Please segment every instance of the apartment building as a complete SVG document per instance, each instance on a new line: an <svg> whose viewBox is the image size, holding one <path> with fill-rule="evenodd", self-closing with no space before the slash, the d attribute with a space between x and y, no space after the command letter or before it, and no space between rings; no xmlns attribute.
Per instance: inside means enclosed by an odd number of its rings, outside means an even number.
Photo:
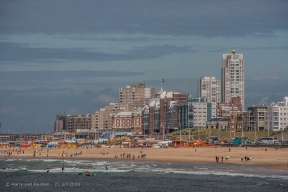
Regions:
<svg viewBox="0 0 288 192"><path fill-rule="evenodd" d="M259 106L249 106L247 109L247 130L252 131L254 131L256 128L256 131L260 131L267 130L268 126L267 119L267 106L263 105Z"/></svg>
<svg viewBox="0 0 288 192"><path fill-rule="evenodd" d="M145 87L145 83L140 83L136 84L132 84L129 86L124 87L126 88L120 88L119 93L119 99L120 99L119 103L124 104L129 104L134 106L135 107L143 107L144 105L145 100L156 97L155 96L155 88L147 88Z"/></svg>
<svg viewBox="0 0 288 192"><path fill-rule="evenodd" d="M66 114L59 114L56 116L56 120L54 122L54 132L61 132L66 131L66 119L68 115Z"/></svg>
<svg viewBox="0 0 288 192"><path fill-rule="evenodd" d="M136 84L132 84L123 88L119 88L119 102L113 103L111 103L98 111L96 111L96 129L109 129L113 128L113 116L121 112L128 112L135 113L138 109L143 107L146 100L155 97L155 88L147 88L145 87L145 83L140 83Z"/></svg>
<svg viewBox="0 0 288 192"><path fill-rule="evenodd" d="M142 109L142 128L145 134L162 134L166 134L179 129L179 123L181 127L181 122L178 122L178 105L187 102L189 95L187 94L182 94L178 92L169 91L164 91L161 89L156 95L156 97L146 101L145 105Z"/></svg>
<svg viewBox="0 0 288 192"><path fill-rule="evenodd" d="M214 118L216 118L217 112L216 107L216 103L214 102L208 102L208 99L204 97L199 97L197 98L190 98L187 100L188 112L188 126L192 128L205 128L206 126L206 122L211 119Z"/></svg>
<svg viewBox="0 0 288 192"><path fill-rule="evenodd" d="M288 97L284 97L283 102L273 103L272 102L270 106L267 106L267 113L268 129L271 130L280 131L286 129L288 129Z"/></svg>
<svg viewBox="0 0 288 192"><path fill-rule="evenodd" d="M200 77L200 78L197 82L197 91L198 97L203 97L207 98L207 101L210 102L220 103L221 101L221 87L220 80L219 80L214 77Z"/></svg>
<svg viewBox="0 0 288 192"><path fill-rule="evenodd" d="M101 109L95 113L95 128L98 129L110 129L113 127L113 123L112 116L116 114L123 111L128 111L128 105L123 104L119 103L110 103L110 104Z"/></svg>
<svg viewBox="0 0 288 192"><path fill-rule="evenodd" d="M95 120L95 114L92 114L88 113L83 115L67 116L66 121L66 132L72 133L76 133L78 129L79 130L91 130L91 128L95 128L95 123L94 118Z"/></svg>
<svg viewBox="0 0 288 192"><path fill-rule="evenodd" d="M244 61L243 54L236 54L236 50L232 50L232 54L223 54L222 60L221 77L221 102L224 103L229 103L232 97L241 97L242 109L244 109L245 97L245 80Z"/></svg>

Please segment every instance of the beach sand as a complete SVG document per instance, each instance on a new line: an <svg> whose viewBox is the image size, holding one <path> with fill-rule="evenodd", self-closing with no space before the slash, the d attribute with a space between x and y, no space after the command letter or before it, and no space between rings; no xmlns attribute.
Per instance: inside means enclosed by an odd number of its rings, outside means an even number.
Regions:
<svg viewBox="0 0 288 192"><path fill-rule="evenodd" d="M186 148L176 148L172 147L164 148L96 148L88 148L83 147L78 149L56 148L49 149L48 156L49 159L58 158L62 158L62 152L65 152L64 159L114 159L116 154L118 156L117 160L126 160L133 161L132 156L135 155L134 161L152 161L175 162L188 162L217 163L215 157L219 156L219 163L224 163L246 164L259 165L271 169L288 170L288 148L277 149L273 148L251 147L230 147L230 152L228 147L216 146L218 147L208 147ZM31 147L24 149L24 153L17 154L15 151L9 158L28 158L47 159L47 148L39 149L41 148L35 148L36 152L36 157L33 157L34 148ZM124 153L127 154L131 153L131 158L129 159L121 157L119 156ZM252 157L252 161L245 162L245 160L241 161L245 156ZM82 151L82 155L74 156L71 158L70 154ZM141 158L141 154L146 154L146 158ZM0 151L10 150L2 148ZM228 155L230 160L225 160L225 159ZM14 150L19 148L11 148L10 151ZM5 158L2 153L1 158ZM224 158L223 162L221 160L222 156ZM139 154L140 158L137 158Z"/></svg>

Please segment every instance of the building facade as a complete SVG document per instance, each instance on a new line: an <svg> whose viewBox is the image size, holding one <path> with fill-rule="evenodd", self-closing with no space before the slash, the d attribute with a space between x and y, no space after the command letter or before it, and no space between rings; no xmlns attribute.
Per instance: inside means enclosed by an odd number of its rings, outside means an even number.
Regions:
<svg viewBox="0 0 288 192"><path fill-rule="evenodd" d="M66 119L68 115L66 114L59 114L56 116L56 120L54 122L54 132L65 132L67 127L66 123Z"/></svg>
<svg viewBox="0 0 288 192"><path fill-rule="evenodd" d="M145 87L145 83L139 83L137 84L132 84L129 86L124 87L126 88L120 88L119 93L119 103L124 104L129 104L134 106L135 107L143 107L144 105L145 100L156 97L155 96L155 88L147 88ZM130 109L131 111L133 110L131 109Z"/></svg>
<svg viewBox="0 0 288 192"><path fill-rule="evenodd" d="M222 60L221 79L221 102L224 103L229 103L232 97L241 97L242 109L244 109L245 97L245 76L244 63L243 54L236 54L236 50L232 50L232 54L223 54Z"/></svg>
<svg viewBox="0 0 288 192"><path fill-rule="evenodd" d="M145 101L150 99L151 98L155 97L155 88L146 88L144 83L139 83L137 84L132 84L129 86L124 87L119 89L119 102L113 103L111 103L98 111L96 111L96 129L112 129L113 127L113 116L121 112L132 112L134 113L144 106Z"/></svg>
<svg viewBox="0 0 288 192"><path fill-rule="evenodd" d="M182 122L178 122L179 118L178 113L178 105L181 105L186 102L189 96L188 94L179 94L181 93L170 91L172 92L163 91L162 89L156 94L156 98L151 99L146 101L145 105L142 110L142 128L145 134L166 134L182 128L179 127Z"/></svg>
<svg viewBox="0 0 288 192"><path fill-rule="evenodd" d="M95 114L92 114L88 113L83 115L67 116L66 121L66 132L72 133L76 133L78 129L79 130L91 130L91 128L95 128Z"/></svg>
<svg viewBox="0 0 288 192"><path fill-rule="evenodd" d="M286 130L288 129L288 97L284 97L283 102L278 102L277 104L273 103L272 102L270 106L267 106L267 113L268 129L277 131Z"/></svg>
<svg viewBox="0 0 288 192"><path fill-rule="evenodd" d="M203 97L207 98L207 101L210 102L220 103L221 101L221 87L220 80L219 80L214 77L200 77L200 78L197 83L197 91L198 97Z"/></svg>
<svg viewBox="0 0 288 192"><path fill-rule="evenodd" d="M268 126L267 117L267 106L263 105L259 106L249 106L247 109L247 130L250 131L255 131L256 128L256 131L262 131L267 130Z"/></svg>
<svg viewBox="0 0 288 192"><path fill-rule="evenodd" d="M97 129L111 129L113 125L113 121L112 119L113 115L114 115L122 111L128 111L128 109L127 105L118 103L111 103L103 108L102 108L98 111L96 111L95 116L96 116L95 123L96 126L94 127Z"/></svg>
<svg viewBox="0 0 288 192"><path fill-rule="evenodd" d="M232 115L242 114L243 111L242 108L241 98L239 96L237 97L232 97L230 102L228 103L219 103L217 106L217 116L220 117L230 117Z"/></svg>
<svg viewBox="0 0 288 192"><path fill-rule="evenodd" d="M113 116L113 128L115 131L122 132L136 132L141 133L143 132L142 128L141 124L142 126L141 109L140 111L134 112L121 112L114 115Z"/></svg>
<svg viewBox="0 0 288 192"><path fill-rule="evenodd" d="M193 128L205 128L206 126L206 122L211 119L214 118L216 118L217 113L216 108L216 103L214 102L208 102L208 99L204 97L199 97L197 98L189 98L187 101L188 111L187 116L188 114L188 127Z"/></svg>

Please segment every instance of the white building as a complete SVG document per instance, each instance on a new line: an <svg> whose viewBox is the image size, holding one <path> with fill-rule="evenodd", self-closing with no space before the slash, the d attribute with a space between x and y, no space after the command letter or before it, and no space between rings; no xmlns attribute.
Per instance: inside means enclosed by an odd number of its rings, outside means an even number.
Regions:
<svg viewBox="0 0 288 192"><path fill-rule="evenodd" d="M221 75L221 102L229 103L232 97L237 97L238 95L241 99L242 107L242 109L244 109L245 97L245 78L244 63L243 54L236 54L236 50L232 50L232 54L223 54L222 62Z"/></svg>
<svg viewBox="0 0 288 192"><path fill-rule="evenodd" d="M221 102L221 93L220 80L219 80L214 77L200 77L200 80L198 80L198 97L203 97L207 98L208 102L212 102L219 103Z"/></svg>
<svg viewBox="0 0 288 192"><path fill-rule="evenodd" d="M216 107L216 103L207 101L207 98L200 97L198 98L189 98L188 101L188 123L189 127L200 128L205 128L206 126L206 121L216 117L217 113Z"/></svg>
<svg viewBox="0 0 288 192"><path fill-rule="evenodd" d="M271 103L271 105L267 107L267 119L268 129L270 130L281 131L282 129L284 130L285 128L288 129L288 97L284 97L283 102L278 102L277 104L273 103Z"/></svg>

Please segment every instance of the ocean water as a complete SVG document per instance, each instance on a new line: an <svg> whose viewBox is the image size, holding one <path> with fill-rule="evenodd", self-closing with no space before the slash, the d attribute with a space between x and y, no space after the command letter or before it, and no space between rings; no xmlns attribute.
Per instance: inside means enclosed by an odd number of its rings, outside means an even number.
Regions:
<svg viewBox="0 0 288 192"><path fill-rule="evenodd" d="M109 191L140 192L144 191L167 192L175 192L179 191L184 192L188 191L207 192L231 192L264 192L268 191L275 192L281 191L288 192L288 171L273 170L247 164L240 165L221 163L187 163L138 161L110 160L65 159L64 164L65 170L62 172L63 161L58 159L0 159L0 191L49 191ZM85 176L86 171L91 172L92 176ZM80 171L84 174L79 175Z"/></svg>

